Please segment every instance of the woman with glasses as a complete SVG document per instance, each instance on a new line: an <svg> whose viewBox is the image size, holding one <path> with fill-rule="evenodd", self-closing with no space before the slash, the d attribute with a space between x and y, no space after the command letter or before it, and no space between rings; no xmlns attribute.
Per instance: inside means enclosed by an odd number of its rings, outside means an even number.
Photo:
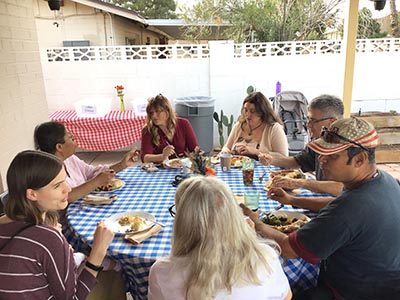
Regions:
<svg viewBox="0 0 400 300"><path fill-rule="evenodd" d="M75 201L92 192L96 187L108 185L116 173L124 169L133 165L138 159L136 148L126 153L121 160L111 165L107 165L91 166L80 159L75 155L76 147L74 137L68 132L63 124L58 122L46 122L36 126L34 134L34 138L36 149L49 153L54 154L64 162L68 176L66 180L72 189L68 199L69 203Z"/></svg>
<svg viewBox="0 0 400 300"><path fill-rule="evenodd" d="M243 155L256 158L260 152L277 152L284 156L288 156L288 142L283 128L283 124L279 117L274 111L270 102L261 92L255 92L248 95L243 101L242 112L237 123L233 127L228 139L221 152L222 153L229 153Z"/></svg>
<svg viewBox="0 0 400 300"><path fill-rule="evenodd" d="M57 211L65 209L68 204L68 193L72 190L66 182L67 174L62 161L53 155L38 151L25 151L18 154L12 161L7 173L7 181L9 197L5 207L5 214L0 219L0 273L1 280L0 299L85 299L96 283L96 276L102 268L101 264L108 248L115 235L101 223L98 224L94 234L92 249L79 275L75 266L72 249L58 229L58 218Z"/></svg>
<svg viewBox="0 0 400 300"><path fill-rule="evenodd" d="M276 244L269 240L259 239L254 231L247 223L229 187L220 180L214 177L195 176L185 180L180 184L176 192L175 199L176 207L172 241L171 256L157 260L150 270L148 300L190 300L253 299L291 299L292 294L287 280L279 261Z"/></svg>
<svg viewBox="0 0 400 300"><path fill-rule="evenodd" d="M146 119L146 123L142 131L141 150L141 158L143 162L151 162L160 163L172 157L183 156L185 152L192 152L198 145L198 143L193 129L189 121L183 118L176 116L168 99L160 94L155 97L148 99L148 103L146 109L147 116Z"/></svg>

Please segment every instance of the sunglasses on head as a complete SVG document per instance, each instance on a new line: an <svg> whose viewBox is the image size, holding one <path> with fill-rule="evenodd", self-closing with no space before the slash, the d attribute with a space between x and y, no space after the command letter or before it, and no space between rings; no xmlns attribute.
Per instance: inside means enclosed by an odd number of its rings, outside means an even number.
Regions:
<svg viewBox="0 0 400 300"><path fill-rule="evenodd" d="M365 151L369 153L372 151L359 143L345 137L333 131L330 131L327 127L323 127L321 134L321 137L325 142L333 144L339 144L341 139L342 140L343 140L359 147Z"/></svg>

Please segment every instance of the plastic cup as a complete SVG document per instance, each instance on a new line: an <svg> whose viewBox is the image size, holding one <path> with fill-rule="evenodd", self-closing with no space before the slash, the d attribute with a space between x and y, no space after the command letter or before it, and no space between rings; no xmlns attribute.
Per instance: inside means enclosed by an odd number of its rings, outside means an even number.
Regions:
<svg viewBox="0 0 400 300"><path fill-rule="evenodd" d="M260 193L259 192L259 191L255 189L250 189L252 190L245 191L244 196L244 202L246 206L250 209L254 211L258 210Z"/></svg>
<svg viewBox="0 0 400 300"><path fill-rule="evenodd" d="M243 180L244 185L251 185L253 184L254 170L255 164L253 160L249 159L247 160L243 160L242 164Z"/></svg>
<svg viewBox="0 0 400 300"><path fill-rule="evenodd" d="M219 155L221 167L221 170L224 172L229 172L231 167L231 163L232 155L228 153L223 153Z"/></svg>

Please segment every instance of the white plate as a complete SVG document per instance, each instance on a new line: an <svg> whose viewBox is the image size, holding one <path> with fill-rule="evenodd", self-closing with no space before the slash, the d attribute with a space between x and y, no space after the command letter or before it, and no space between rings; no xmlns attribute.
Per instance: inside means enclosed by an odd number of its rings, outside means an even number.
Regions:
<svg viewBox="0 0 400 300"><path fill-rule="evenodd" d="M251 159L246 156L237 155L233 155L231 161L231 168L241 168L242 166L242 161L247 159ZM220 158L217 156L212 156L210 160L211 164L216 164L220 163Z"/></svg>
<svg viewBox="0 0 400 300"><path fill-rule="evenodd" d="M289 218L304 219L306 219L308 221L312 220L307 216L304 214L298 212L290 211L280 210L278 211L272 212L273 215L278 216L284 214Z"/></svg>
<svg viewBox="0 0 400 300"><path fill-rule="evenodd" d="M118 221L124 216L139 216L142 218L144 225L142 229L138 231L134 232L135 233L141 232L146 230L155 225L155 223L150 221L155 221L155 220L154 216L148 213L141 211L128 211L116 214L115 214L111 216L104 220L104 223L106 227L107 227L115 233L118 234L124 234L132 227L129 225L121 226Z"/></svg>
<svg viewBox="0 0 400 300"><path fill-rule="evenodd" d="M183 168L182 167L182 166L180 162L180 159L178 158L174 158L176 159L171 159L167 161L166 161L165 165L170 168L177 169ZM179 166L177 163L175 162L179 162Z"/></svg>
<svg viewBox="0 0 400 300"><path fill-rule="evenodd" d="M126 183L122 180L115 178L111 180L111 185L113 185L113 188L107 191L97 191L95 190L92 192L97 193L109 193L122 188L125 184Z"/></svg>

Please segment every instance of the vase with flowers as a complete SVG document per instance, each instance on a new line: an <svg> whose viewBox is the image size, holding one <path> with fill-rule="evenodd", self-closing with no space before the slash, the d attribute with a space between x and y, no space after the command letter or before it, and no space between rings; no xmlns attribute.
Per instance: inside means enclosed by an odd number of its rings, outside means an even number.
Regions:
<svg viewBox="0 0 400 300"><path fill-rule="evenodd" d="M125 111L124 96L124 87L121 85L117 85L118 86L115 86L116 91L117 89L117 97L119 97L120 101L120 111L124 112Z"/></svg>

